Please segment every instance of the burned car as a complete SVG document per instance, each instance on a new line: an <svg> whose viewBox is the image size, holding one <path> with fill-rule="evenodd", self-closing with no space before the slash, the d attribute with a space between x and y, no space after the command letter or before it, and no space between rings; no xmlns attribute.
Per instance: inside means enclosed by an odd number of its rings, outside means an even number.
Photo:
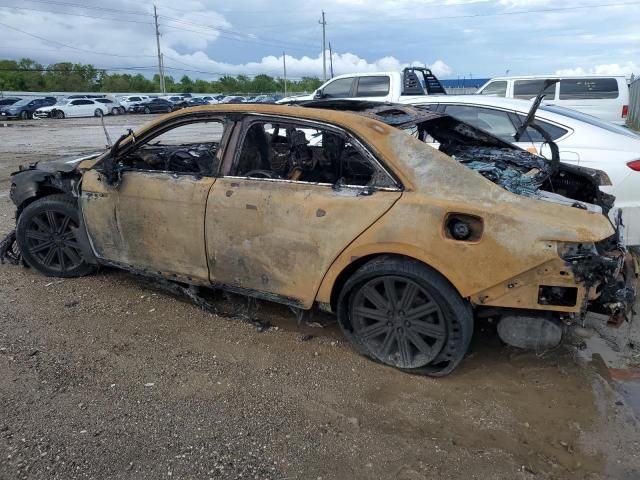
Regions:
<svg viewBox="0 0 640 480"><path fill-rule="evenodd" d="M614 200L597 189L606 178L599 173L544 160L448 116L401 106L362 106L350 109L323 104L321 108L273 105L243 104L197 107L168 114L136 131L125 134L107 151L81 159L33 164L12 175L11 198L17 207L15 236L5 241L5 256L21 254L25 263L46 275L65 277L88 275L101 265L122 268L175 286L196 300L212 288L288 305L302 317L315 306L336 314L341 328L358 353L403 370L437 376L450 373L461 361L469 345L476 315L496 315L503 340L514 345L545 341L566 325L580 323L588 309L608 314L616 321L627 317L635 296L635 265L619 240L620 225L612 225L605 214Z"/></svg>

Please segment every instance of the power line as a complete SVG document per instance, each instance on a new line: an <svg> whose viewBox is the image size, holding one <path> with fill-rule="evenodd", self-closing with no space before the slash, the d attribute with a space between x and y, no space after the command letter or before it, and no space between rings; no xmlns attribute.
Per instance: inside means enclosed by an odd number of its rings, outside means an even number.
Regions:
<svg viewBox="0 0 640 480"><path fill-rule="evenodd" d="M11 6L7 6L1 5L0 8L13 9L32 11L51 14L73 16L96 19L107 20L130 23L153 25L153 22L145 22L137 20L114 18L102 17L89 15L85 14L66 12L53 11L45 10L23 7Z"/></svg>
<svg viewBox="0 0 640 480"><path fill-rule="evenodd" d="M0 22L0 26L10 29L43 41L50 43L57 44L65 48L88 53L99 55L109 56L123 58L132 58L155 57L150 55L121 55L103 52L99 52L95 51L72 46L60 42L36 35L14 27L4 23Z"/></svg>
<svg viewBox="0 0 640 480"><path fill-rule="evenodd" d="M128 14L134 15L138 15L151 16L151 14L147 12L129 11L118 9L102 7L82 4L67 2L48 0L22 0L31 2L55 5L76 7L81 8L95 10L105 11Z"/></svg>
<svg viewBox="0 0 640 480"><path fill-rule="evenodd" d="M163 15L159 15L159 17L172 22L212 30L219 32L236 35L240 35L263 42L265 45L270 43L274 46L288 46L286 47L295 46L305 46L311 48L317 48L314 45L297 43L293 45L284 44L278 40L274 39L261 38L251 34L231 29L227 29L223 27L213 26L196 23ZM177 27L169 26L176 29Z"/></svg>
<svg viewBox="0 0 640 480"><path fill-rule="evenodd" d="M586 5L582 5L563 7L557 7L542 9L536 9L505 12L489 12L470 14L427 17L415 17L413 21L424 21L448 19L457 19L482 17L503 16L537 13L551 13L563 11L597 8L624 6L640 5L640 1L633 1L629 2L624 2ZM379 20L361 20L350 22L336 22L336 24L344 25L357 23L358 24L379 22Z"/></svg>
<svg viewBox="0 0 640 480"><path fill-rule="evenodd" d="M268 43L257 40L252 40L233 37L217 32L218 37L234 41L258 45L264 46L277 47L283 47L283 44L276 44ZM196 33L202 35L207 35L211 33L207 32L169 25L163 25L165 28L188 32ZM294 46L288 46L287 48L296 50L301 51L308 51L308 48L302 48Z"/></svg>

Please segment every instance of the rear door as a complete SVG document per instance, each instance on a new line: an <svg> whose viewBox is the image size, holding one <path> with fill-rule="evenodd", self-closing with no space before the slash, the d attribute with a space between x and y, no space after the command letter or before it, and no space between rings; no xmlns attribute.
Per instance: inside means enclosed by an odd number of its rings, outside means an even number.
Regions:
<svg viewBox="0 0 640 480"><path fill-rule="evenodd" d="M391 90L391 86L390 77L387 75L381 75L377 76L366 76L356 77L355 94L356 100L371 101L384 101L389 97Z"/></svg>
<svg viewBox="0 0 640 480"><path fill-rule="evenodd" d="M229 150L224 169L225 174L212 187L206 210L206 240L211 281L237 290L307 308L311 306L323 277L340 252L379 218L386 213L401 196L401 190L389 174L360 142L346 133L329 125L275 117L246 119L238 131L235 151Z"/></svg>

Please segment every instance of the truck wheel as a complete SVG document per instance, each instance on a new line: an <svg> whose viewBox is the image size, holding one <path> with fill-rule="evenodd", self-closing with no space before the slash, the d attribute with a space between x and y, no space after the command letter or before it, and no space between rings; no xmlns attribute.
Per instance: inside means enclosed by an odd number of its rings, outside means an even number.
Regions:
<svg viewBox="0 0 640 480"><path fill-rule="evenodd" d="M75 233L79 226L79 212L74 199L68 195L57 194L38 199L26 207L18 219L16 230L16 239L21 252L26 263L46 276L69 277L77 277L86 275L94 271L94 267L84 261Z"/></svg>
<svg viewBox="0 0 640 480"><path fill-rule="evenodd" d="M408 372L436 376L442 376L452 372L466 354L473 332L473 317L471 307L445 278L430 268L416 261L399 257L385 256L376 259L364 265L345 283L338 301L338 321L344 333L358 352L372 359Z"/></svg>

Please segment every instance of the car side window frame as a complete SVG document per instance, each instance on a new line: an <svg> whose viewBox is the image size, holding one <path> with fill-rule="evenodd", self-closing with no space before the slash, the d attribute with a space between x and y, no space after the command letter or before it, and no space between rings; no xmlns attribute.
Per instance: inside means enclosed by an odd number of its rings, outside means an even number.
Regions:
<svg viewBox="0 0 640 480"><path fill-rule="evenodd" d="M555 122L544 119L536 119L535 120L538 124L543 123L549 124L556 128L563 130L565 133L560 136L553 139L554 143L562 139L568 135L573 132L573 129ZM517 112L509 112L512 122L518 128L523 124L521 116L524 118L527 115ZM546 143L546 140L536 140L532 139L529 133L531 126L523 133L526 137L526 141L532 143ZM525 141L524 138L519 141L521 142ZM543 128L545 126L539 125Z"/></svg>
<svg viewBox="0 0 640 480"><path fill-rule="evenodd" d="M351 188L366 191L402 191L404 187L398 178L358 137L339 127L313 120L258 114L249 114L237 122L233 138L229 144L226 157L219 176L226 178L300 184L324 186L331 188ZM294 124L298 127L305 127L326 130L344 136L349 140L362 156L372 163L373 167L385 175L393 186L367 185L354 185L339 183L323 183L300 180L260 178L232 175L237 167L246 135L250 127L257 123Z"/></svg>
<svg viewBox="0 0 640 480"><path fill-rule="evenodd" d="M125 157L146 146L151 141L161 135L171 130L190 124L201 123L218 122L222 124L223 128L222 136L219 143L219 147L214 158L218 158L217 169L209 175L205 175L201 173L189 172L181 172L166 170L148 169L136 168L129 166L122 166L122 173L131 172L135 172L151 174L164 174L174 176L188 176L204 178L216 178L220 177L221 172L231 134L234 129L234 122L228 116L219 114L209 117L203 118L201 114L196 116L189 116L180 118L168 124L157 127L123 146L117 157L120 158ZM92 168L99 171L103 169L104 159Z"/></svg>

